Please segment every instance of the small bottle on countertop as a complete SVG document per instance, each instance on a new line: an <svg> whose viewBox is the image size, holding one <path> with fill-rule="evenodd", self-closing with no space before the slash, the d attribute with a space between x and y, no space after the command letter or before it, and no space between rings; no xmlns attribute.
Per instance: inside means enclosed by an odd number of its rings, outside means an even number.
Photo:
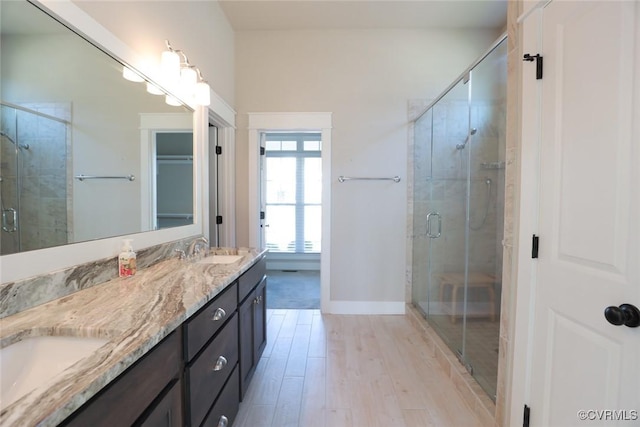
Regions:
<svg viewBox="0 0 640 427"><path fill-rule="evenodd" d="M133 276L136 272L136 254L133 250L131 242L131 239L123 239L123 245L122 250L118 257L119 277L126 277Z"/></svg>

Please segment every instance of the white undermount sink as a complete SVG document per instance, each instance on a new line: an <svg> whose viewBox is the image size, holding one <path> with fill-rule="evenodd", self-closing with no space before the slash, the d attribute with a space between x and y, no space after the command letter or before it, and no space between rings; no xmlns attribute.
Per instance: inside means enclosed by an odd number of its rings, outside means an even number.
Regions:
<svg viewBox="0 0 640 427"><path fill-rule="evenodd" d="M239 261L244 257L241 255L210 255L198 261L198 263L205 264L230 264Z"/></svg>
<svg viewBox="0 0 640 427"><path fill-rule="evenodd" d="M0 349L0 410L5 408L43 383L53 378L78 361L90 355L108 341L107 339L96 338L53 336L29 337Z"/></svg>

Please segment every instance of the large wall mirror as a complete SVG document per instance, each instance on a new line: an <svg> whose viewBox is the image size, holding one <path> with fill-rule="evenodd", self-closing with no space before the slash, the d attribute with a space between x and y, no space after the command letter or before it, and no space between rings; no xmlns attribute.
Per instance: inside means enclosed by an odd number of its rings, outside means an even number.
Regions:
<svg viewBox="0 0 640 427"><path fill-rule="evenodd" d="M0 256L87 241L156 230L163 227L176 227L194 223L193 111L185 105L170 106L165 101L165 96L150 95L144 84L131 82L122 77L122 64L28 1L2 1L0 5L0 109L0 195L2 228L0 232Z"/></svg>

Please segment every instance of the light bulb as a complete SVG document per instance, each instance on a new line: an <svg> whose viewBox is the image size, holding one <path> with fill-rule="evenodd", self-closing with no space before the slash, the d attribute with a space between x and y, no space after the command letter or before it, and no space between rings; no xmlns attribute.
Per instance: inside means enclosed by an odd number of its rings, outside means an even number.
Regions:
<svg viewBox="0 0 640 427"><path fill-rule="evenodd" d="M144 80L145 79L136 72L126 66L123 66L123 78L130 81L135 82L143 82Z"/></svg>
<svg viewBox="0 0 640 427"><path fill-rule="evenodd" d="M165 100L166 104L173 106L181 106L182 104L178 99L170 95L166 95Z"/></svg>
<svg viewBox="0 0 640 427"><path fill-rule="evenodd" d="M189 67L181 68L180 75L180 83L183 88L191 87L197 83L197 73L194 68Z"/></svg>
<svg viewBox="0 0 640 427"><path fill-rule="evenodd" d="M163 95L164 93L163 91L159 89L156 85L150 82L147 82L147 92L151 94L158 95Z"/></svg>
<svg viewBox="0 0 640 427"><path fill-rule="evenodd" d="M163 77L166 81L172 83L178 81L180 77L180 57L177 52L171 51L163 51L161 57L161 69Z"/></svg>
<svg viewBox="0 0 640 427"><path fill-rule="evenodd" d="M209 106L211 101L210 100L210 87L206 82L202 81L196 84L194 92L194 100L196 104L203 106Z"/></svg>

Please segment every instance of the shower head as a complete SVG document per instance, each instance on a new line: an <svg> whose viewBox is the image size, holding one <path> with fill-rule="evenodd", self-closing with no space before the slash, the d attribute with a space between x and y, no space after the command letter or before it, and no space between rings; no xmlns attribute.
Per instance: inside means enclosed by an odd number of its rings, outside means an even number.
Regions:
<svg viewBox="0 0 640 427"><path fill-rule="evenodd" d="M477 128L471 128L471 129L468 136L467 136L462 144L457 144L456 147L457 150L461 150L465 148L469 140L469 138L471 135L475 135L477 131Z"/></svg>

